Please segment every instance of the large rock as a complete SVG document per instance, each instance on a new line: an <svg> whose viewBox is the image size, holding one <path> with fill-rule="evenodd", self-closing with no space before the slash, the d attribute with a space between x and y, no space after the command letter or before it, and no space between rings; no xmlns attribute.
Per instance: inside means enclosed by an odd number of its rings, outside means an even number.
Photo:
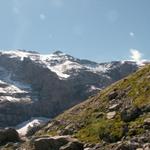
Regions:
<svg viewBox="0 0 150 150"><path fill-rule="evenodd" d="M131 121L135 119L141 114L141 110L139 108L135 107L128 109L124 109L121 113L121 119L126 122L127 122Z"/></svg>
<svg viewBox="0 0 150 150"><path fill-rule="evenodd" d="M150 143L147 143L143 145L144 150L150 150Z"/></svg>
<svg viewBox="0 0 150 150"><path fill-rule="evenodd" d="M136 150L139 146L139 144L137 143L132 143L128 142L126 143L122 143L117 146L115 150Z"/></svg>
<svg viewBox="0 0 150 150"><path fill-rule="evenodd" d="M145 106L143 106L142 111L143 112L145 113L150 112L150 104L149 104Z"/></svg>
<svg viewBox="0 0 150 150"><path fill-rule="evenodd" d="M114 111L112 112L108 112L106 118L108 119L112 119L116 116L116 112Z"/></svg>
<svg viewBox="0 0 150 150"><path fill-rule="evenodd" d="M114 104L109 107L110 112L111 111L115 111L119 109L120 105L121 104L116 103L118 104Z"/></svg>
<svg viewBox="0 0 150 150"><path fill-rule="evenodd" d="M108 96L108 99L111 100L115 99L118 95L117 91L115 91L111 92Z"/></svg>
<svg viewBox="0 0 150 150"><path fill-rule="evenodd" d="M16 142L20 141L19 135L17 131L15 129L11 128L7 128L5 129L1 129L0 132L0 145L7 144L5 143L12 142Z"/></svg>
<svg viewBox="0 0 150 150"><path fill-rule="evenodd" d="M144 121L144 129L150 129L150 118L146 118Z"/></svg>
<svg viewBox="0 0 150 150"><path fill-rule="evenodd" d="M57 136L55 137L42 137L31 140L30 143L31 148L29 149L38 150L83 150L83 144L81 143L76 139L72 138L68 136Z"/></svg>
<svg viewBox="0 0 150 150"><path fill-rule="evenodd" d="M146 118L144 121L144 125L146 125L150 126L150 118Z"/></svg>

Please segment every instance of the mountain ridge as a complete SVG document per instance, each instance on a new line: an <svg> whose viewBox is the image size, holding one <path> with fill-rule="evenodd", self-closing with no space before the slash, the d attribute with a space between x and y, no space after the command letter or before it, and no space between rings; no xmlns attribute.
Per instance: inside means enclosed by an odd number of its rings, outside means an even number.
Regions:
<svg viewBox="0 0 150 150"><path fill-rule="evenodd" d="M28 52L24 50L22 51L9 51L0 53L0 81L5 82L5 86L9 84L8 88L4 87L1 83L0 87L2 92L0 94L0 114L1 116L0 127L14 126L28 120L33 117L45 117L52 118L70 107L85 100L89 96L96 93L100 90L112 83L124 77L137 70L138 67L136 63L132 62L118 62L104 63L100 64L82 60L78 59L66 54L58 54L41 55L35 52ZM6 93L10 87L14 87L13 94ZM19 89L21 91L26 91L26 93L18 93ZM15 116L19 114L19 118Z"/></svg>
<svg viewBox="0 0 150 150"><path fill-rule="evenodd" d="M59 76L65 78L70 77L68 76L61 76L63 72L62 70L62 68L65 68L65 67L70 65L70 68L67 69L84 69L85 69L89 71L102 72L110 68L104 65L107 64L111 65L111 63L120 62L120 63L124 63L126 62L136 64L136 62L130 61L113 61L109 62L97 63L93 61L90 61L86 59L78 59L73 57L73 56L66 54L61 51L56 51L51 54L41 54L34 51L18 50L11 50L9 51L1 51L1 54L7 55L10 57L16 57L21 59L22 60L25 58L29 58L40 63L44 63L50 70L54 72ZM57 64L61 64L63 63L65 62L64 66L58 66ZM66 72L69 70L65 69L64 72ZM56 66L58 67L53 68L51 67ZM60 70L61 73L57 72ZM61 68L59 67L63 67ZM49 63L51 64L48 64ZM73 64L74 63L76 64Z"/></svg>

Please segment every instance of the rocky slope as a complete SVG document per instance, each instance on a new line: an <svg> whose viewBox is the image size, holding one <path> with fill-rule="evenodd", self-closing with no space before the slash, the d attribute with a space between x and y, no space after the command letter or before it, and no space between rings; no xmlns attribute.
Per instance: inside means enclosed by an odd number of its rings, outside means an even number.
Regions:
<svg viewBox="0 0 150 150"><path fill-rule="evenodd" d="M150 65L148 65L140 69L135 73L108 87L95 96L90 98L86 101L73 107L57 117L49 123L41 130L36 133L36 136L41 136L48 135L46 136L66 135L70 135L77 138L81 141L85 143L85 147L93 147L87 150L111 150L109 149L118 150L137 150L138 148L141 150L150 150Z"/></svg>
<svg viewBox="0 0 150 150"><path fill-rule="evenodd" d="M89 96L94 93L100 90L114 82L126 76L131 73L136 71L138 67L136 63L128 61L122 62L117 62L101 63L101 64L87 60L83 60L77 59L71 56L58 51L52 54L46 55L42 55L38 53L29 51L19 50L14 50L12 51L4 51L0 52L0 119L0 127L14 126L24 121L28 120L32 117L46 117L51 118L59 114L68 108L84 100Z"/></svg>
<svg viewBox="0 0 150 150"><path fill-rule="evenodd" d="M146 65L145 67L141 68L135 73L115 83L101 91L95 96L91 97L86 101L73 107L49 122L32 136L27 138L22 141L15 143L8 143L4 146L0 147L3 150L16 150L14 149L23 150L21 149L28 150L70 150L130 150L150 150L150 65ZM3 143L14 141L12 137L15 137L15 140L19 141L18 137L13 129L9 129L13 135L5 139L3 134L1 139L4 140ZM6 128L3 132L7 132ZM5 136L7 137L7 133Z"/></svg>

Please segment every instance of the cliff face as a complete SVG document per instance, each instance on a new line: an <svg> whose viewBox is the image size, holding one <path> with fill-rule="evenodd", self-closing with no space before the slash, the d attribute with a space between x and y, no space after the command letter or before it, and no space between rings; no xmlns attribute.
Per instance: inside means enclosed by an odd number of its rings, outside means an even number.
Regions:
<svg viewBox="0 0 150 150"><path fill-rule="evenodd" d="M100 63L92 62L87 60L83 60L77 59L69 55L65 54L61 52L56 52L52 54L48 55L42 55L35 52L31 52L25 51L18 50L14 51L0 52L0 116L1 118L0 123L0 127L14 126L21 122L29 119L32 117L37 117L42 116L51 118L59 114L68 108L84 100L91 95L95 93L114 82L120 79L137 70L137 65L133 62L120 62Z"/></svg>

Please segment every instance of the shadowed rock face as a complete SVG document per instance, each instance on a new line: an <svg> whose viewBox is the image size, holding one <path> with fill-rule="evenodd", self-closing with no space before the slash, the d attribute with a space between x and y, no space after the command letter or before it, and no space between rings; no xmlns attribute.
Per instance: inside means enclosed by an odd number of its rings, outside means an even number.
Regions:
<svg viewBox="0 0 150 150"><path fill-rule="evenodd" d="M0 81L3 81L4 83L0 85L2 92L0 90L0 127L10 126L14 126L21 122L29 119L32 117L36 117L40 116L47 117L51 118L59 114L68 108L84 100L92 94L96 93L98 90L103 88L120 79L137 70L137 64L130 62L120 63L122 62L110 62L111 66L108 71L102 72L97 72L86 69L83 67L79 69L74 68L65 72L70 76L65 79L60 79L58 75L50 70L46 65L41 63L40 61L31 59L30 57L25 57L22 61L18 57L14 57L11 55L0 53ZM52 61L52 63L49 59L47 63L54 65L58 63L63 63L68 60L80 64L78 65L83 65L87 64L92 66L95 65L101 65L91 61L75 59L71 56L68 55L64 56L62 61ZM10 92L12 88L12 85L15 85L13 92ZM54 54L57 56L62 55L59 53ZM102 66L109 64L110 63L103 63ZM29 52L33 55L37 53L33 53ZM18 92L15 88L19 88ZM7 91L4 94L4 89ZM6 87L6 86L8 87L8 92Z"/></svg>
<svg viewBox="0 0 150 150"><path fill-rule="evenodd" d="M0 146L5 144L9 142L19 142L20 140L19 135L15 129L11 128L8 128L4 129L0 129Z"/></svg>

